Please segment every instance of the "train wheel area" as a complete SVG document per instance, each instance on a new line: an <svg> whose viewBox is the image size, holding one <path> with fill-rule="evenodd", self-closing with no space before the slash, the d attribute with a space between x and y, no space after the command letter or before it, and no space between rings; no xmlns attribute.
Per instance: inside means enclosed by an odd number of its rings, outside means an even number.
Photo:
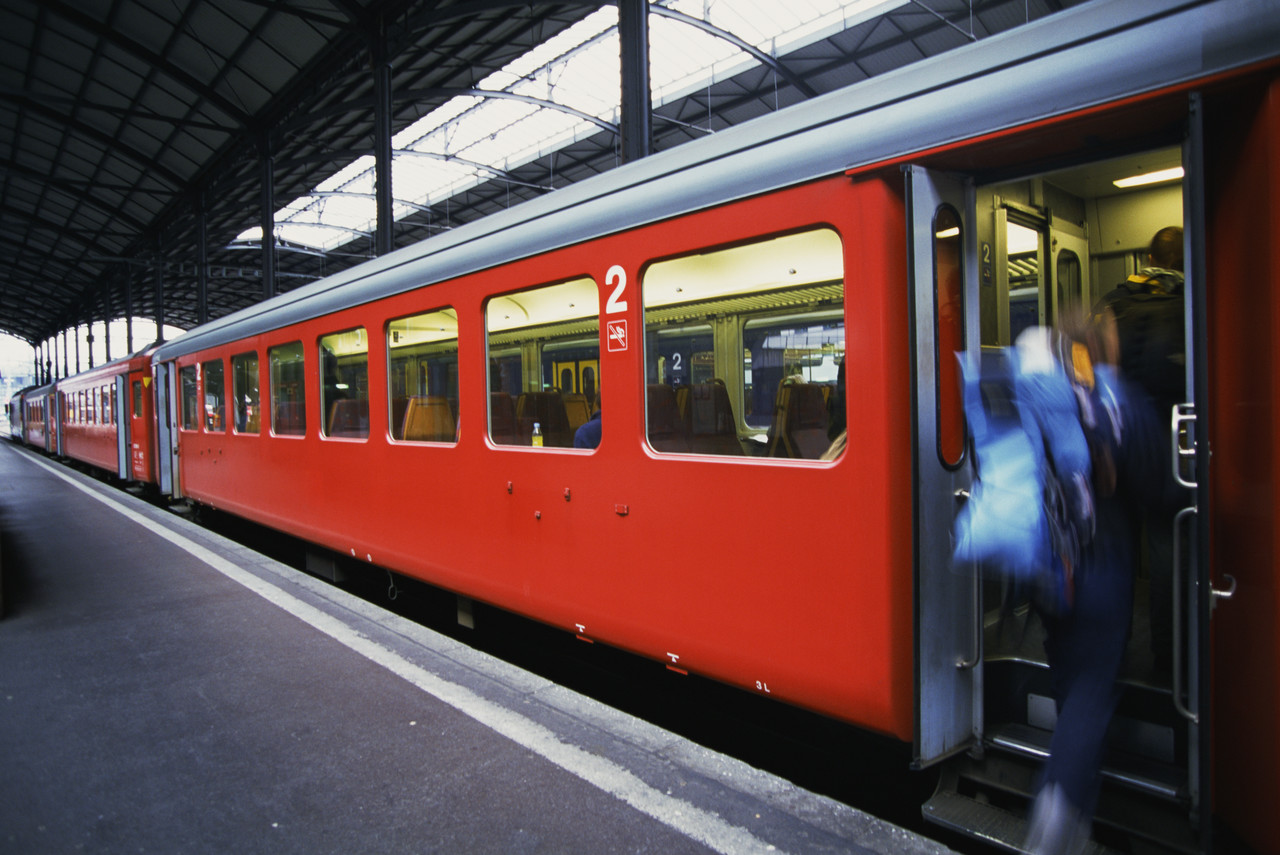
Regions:
<svg viewBox="0 0 1280 855"><path fill-rule="evenodd" d="M776 851L945 852L947 848L621 713L389 612L91 479L7 445L0 452L0 520L5 536L6 614L0 625L0 702L3 708L0 828L11 851L111 850L122 847L169 851L413 851L456 848L471 851Z"/></svg>

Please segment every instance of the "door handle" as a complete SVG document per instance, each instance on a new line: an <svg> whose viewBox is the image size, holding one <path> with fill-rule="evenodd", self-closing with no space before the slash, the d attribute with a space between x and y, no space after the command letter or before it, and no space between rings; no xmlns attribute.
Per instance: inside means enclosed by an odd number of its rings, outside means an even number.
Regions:
<svg viewBox="0 0 1280 855"><path fill-rule="evenodd" d="M1227 600L1231 599L1236 591L1237 585L1237 581L1235 577L1230 574L1222 574L1228 585L1227 589L1218 589L1210 586L1210 596L1211 594L1210 609L1211 613L1216 608L1220 600Z"/></svg>
<svg viewBox="0 0 1280 855"><path fill-rule="evenodd" d="M1181 486L1193 490L1197 488L1197 483L1184 477L1182 473L1184 460L1194 460L1196 453L1194 445L1194 430L1188 430L1185 434L1192 443L1191 447L1183 447L1181 441L1183 434L1182 429L1184 425L1194 426L1197 419L1193 403L1175 404L1171 412L1171 444L1172 456L1171 463L1174 477Z"/></svg>

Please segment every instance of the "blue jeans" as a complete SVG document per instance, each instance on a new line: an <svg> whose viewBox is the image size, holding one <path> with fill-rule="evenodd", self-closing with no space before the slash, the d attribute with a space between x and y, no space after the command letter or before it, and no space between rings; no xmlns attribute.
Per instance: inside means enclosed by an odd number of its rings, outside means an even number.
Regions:
<svg viewBox="0 0 1280 855"><path fill-rule="evenodd" d="M1133 545L1135 530L1126 509L1113 499L1099 503L1099 532L1075 572L1073 609L1066 617L1044 619L1048 632L1045 644L1058 715L1043 783L1056 783L1070 801L1086 818L1094 813L1099 787L1099 776L1108 728L1120 696L1119 677L1129 636L1133 602Z"/></svg>

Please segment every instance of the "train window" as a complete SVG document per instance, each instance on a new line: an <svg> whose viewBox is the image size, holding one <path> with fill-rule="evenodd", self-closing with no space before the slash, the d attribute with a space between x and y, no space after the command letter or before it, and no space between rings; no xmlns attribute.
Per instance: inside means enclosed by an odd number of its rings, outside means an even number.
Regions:
<svg viewBox="0 0 1280 855"><path fill-rule="evenodd" d="M952 355L965 351L965 317L962 286L963 270L961 220L954 208L944 205L937 211L934 222L935 344L937 431L938 455L944 466L955 467L961 462L965 444L965 434L958 360Z"/></svg>
<svg viewBox="0 0 1280 855"><path fill-rule="evenodd" d="M367 330L361 327L324 336L319 341L322 433L326 436L348 438L367 438L369 433L368 346Z"/></svg>
<svg viewBox="0 0 1280 855"><path fill-rule="evenodd" d="M143 385L141 380L134 380L131 385L132 395L132 411L133 417L142 417L143 413L142 392Z"/></svg>
<svg viewBox="0 0 1280 855"><path fill-rule="evenodd" d="M223 432L225 428L225 395L224 372L222 359L204 362L202 369L204 380L204 418L206 431L215 432Z"/></svg>
<svg viewBox="0 0 1280 855"><path fill-rule="evenodd" d="M200 405L198 397L198 367L194 365L180 367L179 374L181 413L181 428L187 430L198 430L200 423Z"/></svg>
<svg viewBox="0 0 1280 855"><path fill-rule="evenodd" d="M448 307L392 321L387 324L389 403L389 424L392 439L419 442L456 442L458 434L458 327L456 310Z"/></svg>
<svg viewBox="0 0 1280 855"><path fill-rule="evenodd" d="M259 360L257 352L249 352L236 355L231 358L232 382L233 430L238 433L258 434L260 430Z"/></svg>
<svg viewBox="0 0 1280 855"><path fill-rule="evenodd" d="M306 432L304 361L303 344L299 341L291 343L270 348L268 352L270 388L272 415L272 432L277 435L303 436Z"/></svg>
<svg viewBox="0 0 1280 855"><path fill-rule="evenodd" d="M658 452L786 457L815 459L828 449L833 426L843 426L844 287L843 248L839 235L829 228L819 228L656 262L645 270L642 285L645 313L646 429L650 446Z"/></svg>
<svg viewBox="0 0 1280 855"><path fill-rule="evenodd" d="M489 409L489 436L495 444L572 448L576 431L589 419L601 396L599 350L599 294L595 281L589 278L577 279L492 298L486 303Z"/></svg>

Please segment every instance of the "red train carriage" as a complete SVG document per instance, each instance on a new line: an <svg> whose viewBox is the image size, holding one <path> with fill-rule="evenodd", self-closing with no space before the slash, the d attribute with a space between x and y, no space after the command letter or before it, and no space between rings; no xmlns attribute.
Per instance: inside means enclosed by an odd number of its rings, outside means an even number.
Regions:
<svg viewBox="0 0 1280 855"><path fill-rule="evenodd" d="M1139 762L1107 761L1112 790L1098 819L1187 852L1210 846L1210 808L1260 851L1274 846L1280 745L1272 727L1277 698L1275 429L1276 230L1280 20L1265 3L1149 3L1137 24L1132 4L1094 3L611 173L387 256L196 330L155 352L161 488L268 523L329 548L663 661L912 742L919 765L945 764L944 782L1028 790L1047 728L1044 652L989 633L1002 593L951 567L950 522L971 475L951 353L1008 344L1025 325L1053 322L1064 304L1095 300L1129 271L1156 227L1183 223L1189 261L1187 427L1178 433L1188 512L1178 535L1193 544L1176 626L1187 653L1169 679L1134 659L1123 717ZM1181 166L1184 179L1119 196L1110 179L1157 166ZM934 800L929 815L969 831L985 803L948 813L964 797L957 789ZM603 413L599 447L574 448L574 434L597 407ZM1228 573L1239 582L1228 620L1209 620ZM847 448L827 454L839 426L847 425Z"/></svg>
<svg viewBox="0 0 1280 855"><path fill-rule="evenodd" d="M19 442L23 441L25 432L24 425L25 411L23 405L23 396L27 390L23 389L12 395L7 405L7 412L9 423L9 431L11 439Z"/></svg>
<svg viewBox="0 0 1280 855"><path fill-rule="evenodd" d="M151 348L62 380L57 383L60 408L61 443L60 454L114 473L124 480L154 482L154 396L151 389Z"/></svg>
<svg viewBox="0 0 1280 855"><path fill-rule="evenodd" d="M58 451L57 440L57 404L56 387L53 382L27 391L22 395L24 440L27 444L46 452L54 452Z"/></svg>

